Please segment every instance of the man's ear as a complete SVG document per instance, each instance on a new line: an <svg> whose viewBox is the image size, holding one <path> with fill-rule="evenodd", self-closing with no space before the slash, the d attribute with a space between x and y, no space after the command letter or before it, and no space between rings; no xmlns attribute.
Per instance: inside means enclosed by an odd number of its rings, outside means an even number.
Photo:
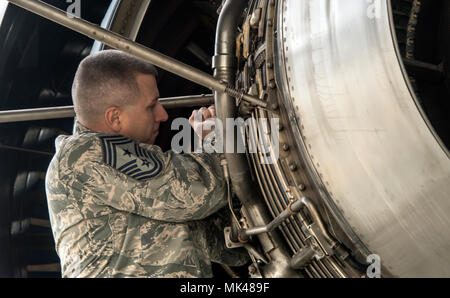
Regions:
<svg viewBox="0 0 450 298"><path fill-rule="evenodd" d="M120 116L121 112L120 108L115 106L112 106L107 108L104 115L105 117L105 122L108 127L115 133L119 133L121 129L121 125Z"/></svg>

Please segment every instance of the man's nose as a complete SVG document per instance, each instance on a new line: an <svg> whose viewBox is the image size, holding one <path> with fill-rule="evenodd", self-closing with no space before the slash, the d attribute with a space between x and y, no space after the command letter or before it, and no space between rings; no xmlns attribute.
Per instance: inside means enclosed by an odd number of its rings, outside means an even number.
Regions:
<svg viewBox="0 0 450 298"><path fill-rule="evenodd" d="M168 120L168 115L165 109L162 105L162 104L158 102L156 118L157 123L158 122L164 122Z"/></svg>

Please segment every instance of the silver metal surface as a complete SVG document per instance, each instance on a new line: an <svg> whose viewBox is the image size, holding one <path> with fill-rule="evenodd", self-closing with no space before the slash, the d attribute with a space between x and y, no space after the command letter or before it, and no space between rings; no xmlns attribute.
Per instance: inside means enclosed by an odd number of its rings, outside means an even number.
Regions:
<svg viewBox="0 0 450 298"><path fill-rule="evenodd" d="M305 148L309 164L323 190L322 195L329 205L337 207L345 220L357 236L353 240L361 240L371 252L380 255L383 275L388 276L429 277L450 276L450 161L448 151L437 138L415 99L401 61L397 53L389 11L390 3L386 1L283 0L280 15L280 37L283 63L277 65L279 72L285 74L284 83L288 89L286 94L292 102L301 137L299 148Z"/></svg>
<svg viewBox="0 0 450 298"><path fill-rule="evenodd" d="M114 24L119 22L115 21L118 11L119 8L122 3L122 0L112 0L108 8L107 12L106 12L100 25L100 27L104 28L104 29L112 31L117 32L117 30L112 30L111 28ZM99 41L95 40L91 49L90 55L98 52L104 49L105 45ZM133 40L135 40L129 36L122 34L125 37L127 37Z"/></svg>
<svg viewBox="0 0 450 298"><path fill-rule="evenodd" d="M9 4L8 2L4 1L0 1L0 25L2 24L3 18L5 14L7 8Z"/></svg>
<svg viewBox="0 0 450 298"><path fill-rule="evenodd" d="M297 269L303 269L306 265L312 261L316 254L316 252L312 247L308 246L307 246L302 249L296 254L293 257L290 264L292 268Z"/></svg>
<svg viewBox="0 0 450 298"><path fill-rule="evenodd" d="M185 96L165 98L160 98L159 101L163 106L163 107L167 109L187 107L191 107L208 106L214 104L214 94L209 94L207 95L203 94L201 95L197 95Z"/></svg>
<svg viewBox="0 0 450 298"><path fill-rule="evenodd" d="M292 203L268 224L267 225L255 227L244 229L241 232L241 239L248 240L249 236L256 235L263 233L266 233L272 231L279 226L291 216L299 211L306 201L302 199Z"/></svg>
<svg viewBox="0 0 450 298"><path fill-rule="evenodd" d="M103 28L119 34L130 39L130 40L135 41L147 10L151 0L132 1L112 0L100 26ZM101 42L95 41L91 51L91 54L104 49L106 47Z"/></svg>
<svg viewBox="0 0 450 298"><path fill-rule="evenodd" d="M73 106L60 106L62 107L41 108L27 109L0 111L0 123L8 123L24 121L30 121L48 119L68 118L76 116L75 114Z"/></svg>
<svg viewBox="0 0 450 298"><path fill-rule="evenodd" d="M230 87L217 80L212 76L197 69L142 45L138 44L127 38L81 19L75 18L69 18L65 12L43 2L35 0L7 0L10 2L27 10L44 17L59 24L105 44L119 50L126 52L150 62L156 66L191 81L215 91L227 93L234 97L245 100L257 106L266 107L266 103L250 95L245 94Z"/></svg>
<svg viewBox="0 0 450 298"><path fill-rule="evenodd" d="M63 106L59 107L27 109L16 110L0 111L0 123L5 123L25 121L29 121L49 119L66 118L74 117L75 114L73 106ZM168 109L184 107L189 107L208 106L214 104L214 96L212 95L199 95L164 98L160 98L159 101L163 106L164 108Z"/></svg>
<svg viewBox="0 0 450 298"><path fill-rule="evenodd" d="M131 40L135 41L137 36L146 12L151 2L151 0L140 0L139 2L138 0L138 5L134 5L133 13L131 14L127 14L126 18L129 18L128 23L132 23L131 24L130 28L124 28L122 33L122 30L117 31L122 35L128 36ZM112 30L112 31L116 31L113 25ZM131 2L129 1L125 1L126 3ZM125 24L128 22L124 22ZM125 27L124 25L121 26ZM135 1L130 1L133 2Z"/></svg>

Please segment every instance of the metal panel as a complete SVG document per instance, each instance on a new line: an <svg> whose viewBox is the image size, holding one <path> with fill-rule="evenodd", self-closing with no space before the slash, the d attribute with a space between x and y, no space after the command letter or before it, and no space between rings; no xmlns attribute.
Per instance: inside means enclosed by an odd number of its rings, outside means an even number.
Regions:
<svg viewBox="0 0 450 298"><path fill-rule="evenodd" d="M4 0L0 0L0 26L1 24L4 16L8 5L8 2Z"/></svg>
<svg viewBox="0 0 450 298"><path fill-rule="evenodd" d="M285 67L287 83L308 155L316 173L330 196L354 231L369 249L380 256L382 265L394 276L450 276L450 215L450 162L448 151L441 144L423 116L410 89L398 57L390 23L389 4L385 1L284 0L282 14L283 53L286 63L277 67Z"/></svg>

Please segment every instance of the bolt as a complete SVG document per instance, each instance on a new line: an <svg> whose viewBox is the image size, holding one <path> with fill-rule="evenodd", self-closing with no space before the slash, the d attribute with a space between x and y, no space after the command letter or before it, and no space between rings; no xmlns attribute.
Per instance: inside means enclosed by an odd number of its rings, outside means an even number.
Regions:
<svg viewBox="0 0 450 298"><path fill-rule="evenodd" d="M292 161L289 165L289 169L293 172L297 170L297 165L293 162Z"/></svg>
<svg viewBox="0 0 450 298"><path fill-rule="evenodd" d="M267 62L267 67L270 69L274 68L273 67L273 63L271 62Z"/></svg>
<svg viewBox="0 0 450 298"><path fill-rule="evenodd" d="M285 145L284 143L282 147L284 151L289 151L289 149L290 149L288 144L285 143Z"/></svg>
<svg viewBox="0 0 450 298"><path fill-rule="evenodd" d="M273 25L273 21L272 20L268 20L267 24L268 24L269 27L272 27Z"/></svg>
<svg viewBox="0 0 450 298"><path fill-rule="evenodd" d="M276 87L275 81L274 80L270 80L269 85L270 88L273 89Z"/></svg>
<svg viewBox="0 0 450 298"><path fill-rule="evenodd" d="M273 103L271 106L272 110L275 110L279 108L279 107L278 103Z"/></svg>
<svg viewBox="0 0 450 298"><path fill-rule="evenodd" d="M306 188L305 184L301 183L299 186L299 189L302 191L306 190Z"/></svg>
<svg viewBox="0 0 450 298"><path fill-rule="evenodd" d="M252 274L256 273L256 268L252 265L250 265L248 269L250 274Z"/></svg>

